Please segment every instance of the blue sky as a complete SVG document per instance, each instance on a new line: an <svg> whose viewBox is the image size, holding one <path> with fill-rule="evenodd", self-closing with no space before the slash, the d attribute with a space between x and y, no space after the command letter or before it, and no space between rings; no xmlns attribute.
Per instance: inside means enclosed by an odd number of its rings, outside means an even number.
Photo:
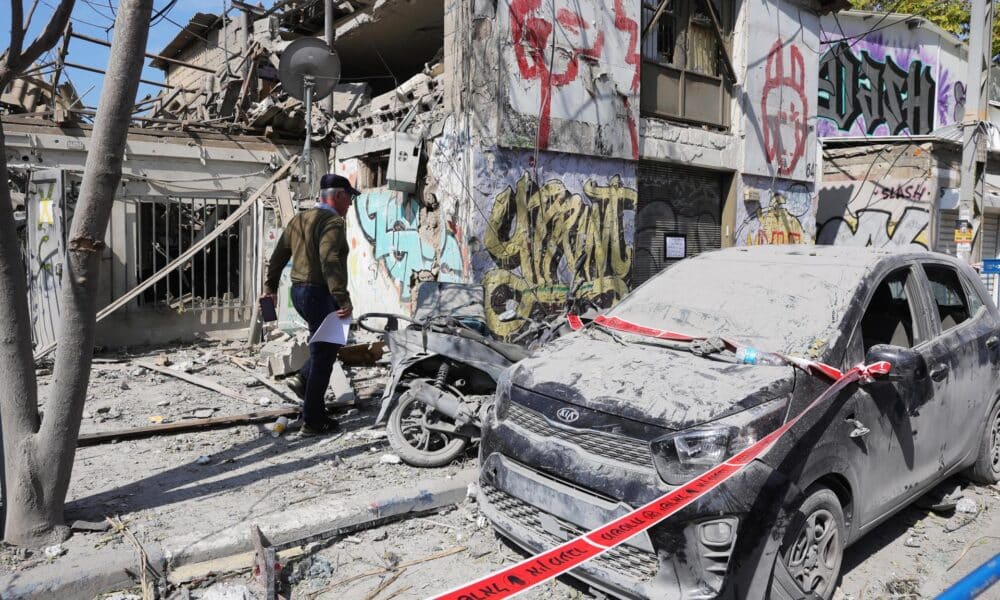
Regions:
<svg viewBox="0 0 1000 600"><path fill-rule="evenodd" d="M178 0L164 17L151 28L147 45L147 52L157 53L168 43L196 12L221 13L228 4L225 0ZM114 32L110 28L120 0L77 0L71 17L74 31L85 35L110 41ZM107 64L109 48L74 38L71 42L67 60L79 64L105 69ZM64 77L68 76L87 106L97 106L104 76L68 67L64 72ZM24 45L28 45L50 19L58 0L40 0ZM9 6L6 0L1 0L0 10L0 53L7 47L10 37L10 17ZM163 81L163 71L148 66L151 59L146 58L142 78L154 81ZM158 94L162 88L141 83L137 98ZM154 14L168 4L170 0L154 0ZM32 0L22 0L26 12L29 8ZM46 69L44 73L47 80L51 69ZM50 62L44 55L40 63ZM59 44L51 53L53 59ZM273 3L269 0L265 3L269 6Z"/></svg>

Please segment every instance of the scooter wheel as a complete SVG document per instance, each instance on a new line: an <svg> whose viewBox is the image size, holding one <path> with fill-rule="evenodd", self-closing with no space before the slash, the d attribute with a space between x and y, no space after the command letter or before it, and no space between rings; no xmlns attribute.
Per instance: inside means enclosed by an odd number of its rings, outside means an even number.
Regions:
<svg viewBox="0 0 1000 600"><path fill-rule="evenodd" d="M422 402L408 390L402 394L388 418L387 433L390 444L404 462L417 467L439 467L447 465L463 453L468 442L467 438L431 429L426 425L440 422L450 424L448 417L436 411Z"/></svg>

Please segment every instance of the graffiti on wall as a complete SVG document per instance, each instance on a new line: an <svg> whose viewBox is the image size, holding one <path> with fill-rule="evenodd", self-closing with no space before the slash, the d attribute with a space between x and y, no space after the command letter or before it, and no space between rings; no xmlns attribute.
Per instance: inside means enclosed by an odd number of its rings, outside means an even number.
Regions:
<svg viewBox="0 0 1000 600"><path fill-rule="evenodd" d="M913 135L927 134L934 128L935 106L937 98L936 85L932 67L917 58L902 67L891 55L879 60L863 49L856 54L846 42L841 42L828 50L820 59L819 80L818 117L832 121L841 131L850 131L858 122L866 134L872 134L884 126L891 135L897 135L905 131Z"/></svg>
<svg viewBox="0 0 1000 600"><path fill-rule="evenodd" d="M817 222L817 243L879 247L906 247L930 249L930 216L935 191L933 183L925 179L899 181L865 182L832 185L821 190Z"/></svg>
<svg viewBox="0 0 1000 600"><path fill-rule="evenodd" d="M524 173L515 183L495 195L483 238L484 246L497 268L487 271L483 277L487 322L491 330L501 336L510 336L526 326L528 317L562 313L570 286L577 286L577 297L588 299L601 306L609 306L627 293L627 279L632 261L632 248L626 240L624 221L626 212L636 210L637 190L624 184L621 176L615 175L604 183L589 178L579 190L570 190L562 180L552 179L538 186L529 173ZM510 305L516 305L517 319L502 321L498 317Z"/></svg>
<svg viewBox="0 0 1000 600"><path fill-rule="evenodd" d="M603 145L609 147L613 155L638 159L639 149L637 101L640 82L639 28L637 18L630 13L638 8L622 0L614 0L613 8L599 2L550 3L539 0L509 0L509 9L503 13L509 21L513 65L510 70L512 107L517 111L539 117L535 142L540 149L548 149L554 141L553 118L597 125L613 125L623 112L628 140L598 140ZM605 128L608 134L615 134L618 127Z"/></svg>
<svg viewBox="0 0 1000 600"><path fill-rule="evenodd" d="M385 270L397 286L404 301L410 301L411 277L424 271L436 270L438 281L458 282L463 280L463 260L461 250L453 226L447 227L441 236L443 242L436 244L425 238L427 232L422 232L420 206L415 198L410 197L400 200L400 194L387 190L374 190L363 194L354 201L356 217L364 236L372 246L372 255Z"/></svg>
<svg viewBox="0 0 1000 600"><path fill-rule="evenodd" d="M737 204L737 226L734 236L735 244L747 246L791 244L810 244L814 242L816 196L812 185L800 183L772 182L765 178L747 176L743 180L743 196L751 198Z"/></svg>
<svg viewBox="0 0 1000 600"><path fill-rule="evenodd" d="M811 49L819 46L819 16L764 0L747 0L746 12L751 15L772 15L770 18L753 19L753 34L749 36L746 57L747 62L742 101L747 144L742 172L749 175L809 182L815 180L816 154L816 110L814 96L817 83L817 61Z"/></svg>
<svg viewBox="0 0 1000 600"><path fill-rule="evenodd" d="M792 174L803 155L809 133L808 126L809 105L806 93L806 70L802 53L795 44L785 44L778 38L767 55L766 78L761 96L761 109L764 146L768 161L777 167L778 175L785 176Z"/></svg>

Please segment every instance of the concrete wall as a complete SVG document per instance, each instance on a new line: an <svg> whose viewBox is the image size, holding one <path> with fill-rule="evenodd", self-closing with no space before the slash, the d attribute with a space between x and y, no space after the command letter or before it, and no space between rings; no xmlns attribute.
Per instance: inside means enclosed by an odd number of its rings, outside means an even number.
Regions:
<svg viewBox="0 0 1000 600"><path fill-rule="evenodd" d="M814 48L818 48L819 21L816 14L797 4L767 0L746 0L743 9L748 16L747 27L739 34L746 36L747 59L743 99L745 143L743 172L751 175L811 182L815 179L816 125L816 110L812 91L817 87L817 67Z"/></svg>
<svg viewBox="0 0 1000 600"><path fill-rule="evenodd" d="M461 146L456 133L450 128L424 145L428 155L426 171L414 195L383 188L362 189L348 218L348 232L351 249L349 260L350 291L357 313L372 312L411 313L414 283L427 280L459 282L467 279L469 258L465 241L465 220L459 216L463 197L467 197ZM335 170L358 184L363 167L361 159L335 160Z"/></svg>
<svg viewBox="0 0 1000 600"><path fill-rule="evenodd" d="M905 18L891 17L880 24L877 31L870 32L882 17L849 11L839 13L836 19L831 15L822 18L823 37L822 52L819 60L818 105L819 114L818 131L821 137L909 135L929 134L932 130L961 120L965 101L966 51L957 38L919 20L923 25L910 27Z"/></svg>
<svg viewBox="0 0 1000 600"><path fill-rule="evenodd" d="M937 162L926 148L912 143L892 146L876 146L852 149L830 149L824 159L824 179L820 189L817 216L817 243L884 247L889 246L931 249L934 238L932 223L939 186Z"/></svg>
<svg viewBox="0 0 1000 600"><path fill-rule="evenodd" d="M484 286L487 321L492 331L507 336L523 328L528 314L563 314L566 296L574 279L574 266L581 260L576 282L583 281L578 294L606 307L627 293L627 280L631 268L637 198L635 162L623 160L616 161L551 152L539 152L537 161L533 152L489 147L478 151L474 157L475 207L471 222L469 244L471 251L473 279ZM508 301L517 306L518 319L501 323L496 317L507 309Z"/></svg>
<svg viewBox="0 0 1000 600"><path fill-rule="evenodd" d="M812 184L779 180L774 182L767 178L747 175L741 179L742 195L736 203L736 226L733 237L735 245L746 246L769 244L812 244L816 235L816 214L818 197Z"/></svg>
<svg viewBox="0 0 1000 600"><path fill-rule="evenodd" d="M501 0L497 4L493 36L500 47L500 144L509 147L546 149L600 156L637 159L639 155L639 101L640 62L638 44L640 3L634 0L557 0L553 2L538 0Z"/></svg>

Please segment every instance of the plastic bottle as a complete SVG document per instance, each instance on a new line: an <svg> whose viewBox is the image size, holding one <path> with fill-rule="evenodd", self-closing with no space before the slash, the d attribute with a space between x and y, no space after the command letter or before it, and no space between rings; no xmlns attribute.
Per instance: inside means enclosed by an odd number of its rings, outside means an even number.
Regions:
<svg viewBox="0 0 1000 600"><path fill-rule="evenodd" d="M737 362L742 364L759 365L783 365L787 363L780 355L773 353L760 351L751 347L742 347L737 350L736 355Z"/></svg>
<svg viewBox="0 0 1000 600"><path fill-rule="evenodd" d="M284 432L289 422L288 418L284 416L281 416L270 427L272 436L277 437L281 436Z"/></svg>

